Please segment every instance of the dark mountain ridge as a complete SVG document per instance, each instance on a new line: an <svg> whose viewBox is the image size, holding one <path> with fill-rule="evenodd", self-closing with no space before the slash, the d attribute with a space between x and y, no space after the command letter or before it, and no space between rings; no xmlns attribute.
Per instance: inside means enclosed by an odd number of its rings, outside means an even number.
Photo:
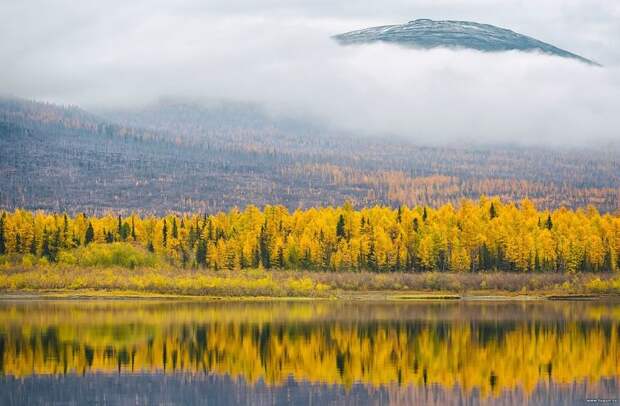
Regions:
<svg viewBox="0 0 620 406"><path fill-rule="evenodd" d="M367 28L336 35L332 37L342 45L362 44L377 42L392 43L405 46L427 49L440 47L451 48L471 49L486 52L518 51L533 52L538 52L550 55L574 59L592 65L599 65L596 62L528 36L517 33L513 31L488 24L481 24L476 22L447 20L443 21L436 21L428 19L418 19L401 25L390 25Z"/></svg>

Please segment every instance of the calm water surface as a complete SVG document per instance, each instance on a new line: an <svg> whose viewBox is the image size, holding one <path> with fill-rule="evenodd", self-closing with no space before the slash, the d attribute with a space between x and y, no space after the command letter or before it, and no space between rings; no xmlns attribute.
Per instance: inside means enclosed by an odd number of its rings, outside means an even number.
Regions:
<svg viewBox="0 0 620 406"><path fill-rule="evenodd" d="M85 301L5 301L0 301L0 405L43 404L133 404L210 404L318 404L424 404L435 405L458 404L596 404L592 400L620 404L620 305L612 303L576 302L341 303L335 302L265 302Z"/></svg>

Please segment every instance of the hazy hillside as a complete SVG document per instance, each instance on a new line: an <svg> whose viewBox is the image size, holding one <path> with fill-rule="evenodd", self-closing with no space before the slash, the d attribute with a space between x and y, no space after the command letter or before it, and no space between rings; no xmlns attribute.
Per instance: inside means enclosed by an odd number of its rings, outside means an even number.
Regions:
<svg viewBox="0 0 620 406"><path fill-rule="evenodd" d="M565 206L575 207L593 204L604 211L617 211L620 185L620 153L616 150L557 150L501 146L487 147L419 147L408 141L360 138L353 135L333 134L319 127L306 125L300 120L273 119L254 106L225 104L206 106L167 102L140 110L106 113L106 118L77 109L4 98L0 103L0 208L11 209L17 207L100 212L110 208L141 211L196 210L213 211L251 204L283 204L290 208L338 204L350 200L360 205L387 204L420 204L436 206L448 202L456 203L463 197L476 198L482 194L498 195L509 201L529 197L541 208Z"/></svg>

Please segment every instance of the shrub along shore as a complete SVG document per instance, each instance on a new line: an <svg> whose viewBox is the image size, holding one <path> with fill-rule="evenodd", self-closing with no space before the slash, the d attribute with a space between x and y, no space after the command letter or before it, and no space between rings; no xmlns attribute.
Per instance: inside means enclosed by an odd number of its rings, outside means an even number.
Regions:
<svg viewBox="0 0 620 406"><path fill-rule="evenodd" d="M122 296L130 292L134 295L159 294L222 297L291 297L344 298L371 296L377 297L378 292L397 295L409 294L430 295L445 294L460 295L533 295L620 294L620 277L613 273L527 273L496 271L468 273L444 272L334 272L299 270L267 270L263 268L236 270L182 269L169 264L160 257L142 248L126 243L96 244L66 252L57 263L51 263L44 258L29 256L2 257L0 264L0 293L84 292Z"/></svg>

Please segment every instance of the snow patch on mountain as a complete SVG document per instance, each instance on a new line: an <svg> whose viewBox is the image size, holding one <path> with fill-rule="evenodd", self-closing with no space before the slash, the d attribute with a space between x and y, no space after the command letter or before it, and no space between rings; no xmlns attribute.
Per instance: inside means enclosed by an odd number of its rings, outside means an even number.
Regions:
<svg viewBox="0 0 620 406"><path fill-rule="evenodd" d="M598 65L596 62L528 36L517 33L511 30L491 25L465 21L436 21L428 19L419 19L400 25L390 25L374 27L353 31L333 36L336 41L343 45L364 44L377 42L394 43L399 45L425 49L438 48L472 49L484 52L497 52L510 51L537 52L567 58L572 58L591 65Z"/></svg>

